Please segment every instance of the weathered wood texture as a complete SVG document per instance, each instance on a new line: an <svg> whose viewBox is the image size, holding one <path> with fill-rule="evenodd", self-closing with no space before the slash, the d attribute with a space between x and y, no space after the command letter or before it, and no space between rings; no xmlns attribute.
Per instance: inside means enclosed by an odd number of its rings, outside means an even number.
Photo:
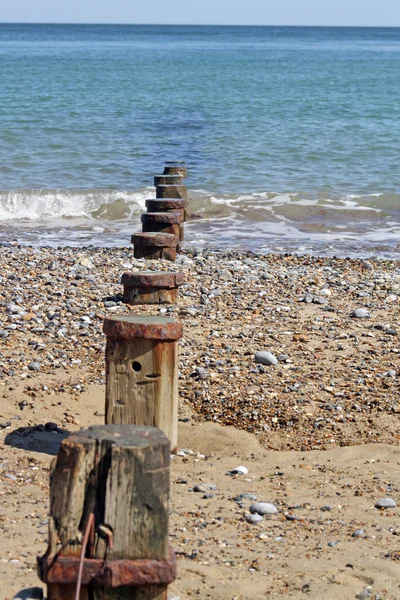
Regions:
<svg viewBox="0 0 400 600"><path fill-rule="evenodd" d="M112 560L147 558L166 559L168 555L168 520L170 444L166 436L157 428L107 425L95 426L71 436L63 441L50 480L50 509L49 544L46 555L51 558L57 555L79 557L83 535L90 513L94 513L96 534L92 558ZM109 588L89 585L82 588L80 598L86 600L167 600L167 585ZM47 600L74 600L76 585L48 584ZM103 524L112 530L113 548L109 548L99 528Z"/></svg>
<svg viewBox="0 0 400 600"><path fill-rule="evenodd" d="M171 162L169 163L167 162L163 172L165 174L181 174L184 178L187 177L187 168L184 163L176 162Z"/></svg>
<svg viewBox="0 0 400 600"><path fill-rule="evenodd" d="M168 174L158 175L154 176L154 186L163 185L167 184L168 185L183 185L183 176L179 173L175 174Z"/></svg>
<svg viewBox="0 0 400 600"><path fill-rule="evenodd" d="M173 212L146 212L141 215L142 228L143 232L160 232L172 234L178 237L181 242L184 238L184 220L181 214L177 212Z"/></svg>
<svg viewBox="0 0 400 600"><path fill-rule="evenodd" d="M188 196L187 187L183 185L163 185L165 184L156 186L156 198L181 198L187 200Z"/></svg>
<svg viewBox="0 0 400 600"><path fill-rule="evenodd" d="M107 336L106 353L106 423L126 423L157 426L169 437L173 451L177 446L178 392L178 340L182 334L182 324L177 320L160 317L115 317L105 319L103 330Z"/></svg>
<svg viewBox="0 0 400 600"><path fill-rule="evenodd" d="M152 304L172 304L176 303L178 295L178 287L184 283L184 277L183 273L164 272L152 271L145 271L133 273L124 273L121 278L121 283L124 287L123 297L123 301L129 305Z"/></svg>
<svg viewBox="0 0 400 600"><path fill-rule="evenodd" d="M179 214L186 209L187 204L185 199L179 198L162 198L156 199L147 199L145 204L148 212L178 212Z"/></svg>
<svg viewBox="0 0 400 600"><path fill-rule="evenodd" d="M164 259L172 261L176 261L176 256L179 240L177 236L161 232L144 232L131 235L131 241L134 246L134 258L145 258L151 260L155 260Z"/></svg>

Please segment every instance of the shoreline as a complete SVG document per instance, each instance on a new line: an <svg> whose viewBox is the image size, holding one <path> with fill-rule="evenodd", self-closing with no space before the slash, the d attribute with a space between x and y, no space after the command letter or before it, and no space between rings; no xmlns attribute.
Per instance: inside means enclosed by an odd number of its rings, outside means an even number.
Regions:
<svg viewBox="0 0 400 600"><path fill-rule="evenodd" d="M398 509L379 511L373 505L384 495L398 499L399 439L399 318L400 261L261 255L237 251L184 251L176 263L136 261L130 249L0 247L0 447L2 454L0 512L7 542L1 555L0 570L5 586L5 597L11 599L23 586L41 586L34 572L34 557L46 549L49 464L62 433L104 421L104 336L101 331L103 315L123 313L168 314L184 321L184 336L180 343L179 414L179 447L185 450L171 462L171 542L178 554L178 578L169 591L183 600L191 597L212 598L216 600L286 598L352 598L370 585L383 600L395 600L398 592L398 569L395 532L400 529ZM184 271L186 280L176 306L127 307L120 303L120 276L124 271L148 269ZM251 500L232 500L243 492L276 505L279 513L254 526L246 521ZM279 362L274 366L254 362L254 354L265 351L275 355ZM217 490L200 494L191 491L196 484L216 484ZM225 473L243 463L250 475L230 477ZM362 308L371 314L367 319L350 317L351 311ZM58 430L34 429L48 422L55 423ZM359 537L352 534L362 529L366 535Z"/></svg>

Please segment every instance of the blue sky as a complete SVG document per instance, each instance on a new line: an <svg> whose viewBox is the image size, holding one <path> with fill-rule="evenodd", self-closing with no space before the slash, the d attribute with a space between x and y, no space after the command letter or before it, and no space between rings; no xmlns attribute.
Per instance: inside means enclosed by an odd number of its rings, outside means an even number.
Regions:
<svg viewBox="0 0 400 600"><path fill-rule="evenodd" d="M81 23L167 23L210 24L303 25L393 26L400 26L400 0L164 0L61 0L2 0L0 7L0 22L58 22Z"/></svg>

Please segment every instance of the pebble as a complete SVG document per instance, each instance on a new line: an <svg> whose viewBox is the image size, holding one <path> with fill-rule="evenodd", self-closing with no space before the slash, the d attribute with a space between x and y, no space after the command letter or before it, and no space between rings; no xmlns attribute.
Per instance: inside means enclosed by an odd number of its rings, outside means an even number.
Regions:
<svg viewBox="0 0 400 600"><path fill-rule="evenodd" d="M33 587L35 588L24 589L19 592L14 596L13 600L41 600L44 598L43 593L43 589L38 587Z"/></svg>
<svg viewBox="0 0 400 600"><path fill-rule="evenodd" d="M272 504L271 503L263 502L255 502L250 505L250 509L249 509L252 514L266 515L270 515L277 514L278 512L277 508Z"/></svg>
<svg viewBox="0 0 400 600"><path fill-rule="evenodd" d="M375 505L376 508L380 509L393 508L397 506L397 505L394 499L387 497L388 498L383 498L378 501Z"/></svg>
<svg viewBox="0 0 400 600"><path fill-rule="evenodd" d="M233 498L233 500L238 503L242 502L244 500L256 501L257 499L256 495L248 493L243 493Z"/></svg>
<svg viewBox="0 0 400 600"><path fill-rule="evenodd" d="M193 491L196 492L207 492L211 490L216 490L217 488L218 487L214 484L210 483L204 483L200 484L196 484L193 488Z"/></svg>
<svg viewBox="0 0 400 600"><path fill-rule="evenodd" d="M355 596L356 600L367 600L371 598L371 588L369 587L367 588L366 588L360 592Z"/></svg>
<svg viewBox="0 0 400 600"><path fill-rule="evenodd" d="M41 367L41 363L37 361L33 361L35 362L31 362L28 366L28 369L32 371L40 371Z"/></svg>
<svg viewBox="0 0 400 600"><path fill-rule="evenodd" d="M352 537L363 538L367 537L366 536L366 534L364 530L362 529L357 529L352 533Z"/></svg>
<svg viewBox="0 0 400 600"><path fill-rule="evenodd" d="M274 366L278 364L278 360L276 356L273 354L267 351L260 351L255 354L255 355L254 359L256 363L260 363L264 365L270 365Z"/></svg>
<svg viewBox="0 0 400 600"><path fill-rule="evenodd" d="M395 378L397 376L397 372L395 370L391 369L387 371L386 376L388 377Z"/></svg>
<svg viewBox="0 0 400 600"><path fill-rule="evenodd" d="M350 313L350 316L354 318L369 318L370 316L370 314L368 310L361 308L355 310Z"/></svg>
<svg viewBox="0 0 400 600"><path fill-rule="evenodd" d="M244 475L248 474L249 471L248 470L245 466L238 466L238 467L228 472L229 475Z"/></svg>
<svg viewBox="0 0 400 600"><path fill-rule="evenodd" d="M195 308L184 308L179 311L180 316L181 315L184 316L188 316L195 317L198 313L199 311Z"/></svg>
<svg viewBox="0 0 400 600"><path fill-rule="evenodd" d="M247 522L252 524L256 524L264 520L262 516L260 514L256 513L254 514L247 514L245 517L245 518Z"/></svg>

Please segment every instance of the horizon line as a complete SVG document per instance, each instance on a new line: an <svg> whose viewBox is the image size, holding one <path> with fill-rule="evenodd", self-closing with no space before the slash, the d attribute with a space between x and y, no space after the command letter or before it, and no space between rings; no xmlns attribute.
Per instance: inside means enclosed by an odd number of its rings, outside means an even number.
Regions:
<svg viewBox="0 0 400 600"><path fill-rule="evenodd" d="M323 24L315 25L304 24L300 25L276 24L245 24L207 23L148 23L142 22L138 23L126 22L88 22L52 21L0 21L0 25L77 25L100 26L104 25L119 26L151 26L162 27L166 26L173 27L263 27L302 28L331 28L354 29L400 29L400 25L331 25Z"/></svg>

